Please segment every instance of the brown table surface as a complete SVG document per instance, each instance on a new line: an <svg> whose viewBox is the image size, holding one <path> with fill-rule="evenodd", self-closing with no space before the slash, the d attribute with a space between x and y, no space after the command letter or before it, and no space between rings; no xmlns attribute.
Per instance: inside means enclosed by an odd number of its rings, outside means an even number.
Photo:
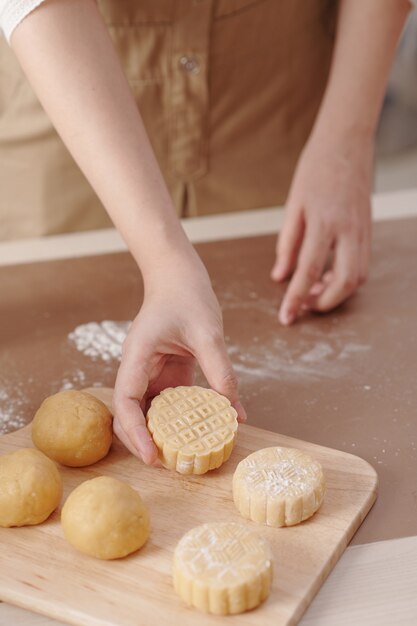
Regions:
<svg viewBox="0 0 417 626"><path fill-rule="evenodd" d="M274 236L267 236L196 245L208 268L223 309L227 343L240 380L241 392L251 423L281 433L357 454L371 463L380 475L380 495L374 507L354 538L354 544L417 534L417 421L416 346L417 218L376 224L374 230L374 256L370 281L348 304L328 316L310 316L287 330L277 323L277 307L283 292L269 281L269 271L273 260ZM92 321L132 319L139 306L142 296L142 285L137 268L128 253L0 267L1 302L0 311L0 414L11 413L22 422L29 421L43 398L65 386L86 387L96 384L113 385L118 363L91 359L76 350L66 337L77 325Z"/></svg>

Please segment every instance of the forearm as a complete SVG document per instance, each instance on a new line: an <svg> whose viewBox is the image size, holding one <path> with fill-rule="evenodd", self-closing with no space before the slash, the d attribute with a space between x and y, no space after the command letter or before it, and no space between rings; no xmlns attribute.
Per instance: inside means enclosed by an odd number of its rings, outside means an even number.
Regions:
<svg viewBox="0 0 417 626"><path fill-rule="evenodd" d="M175 212L136 106L110 38L93 0L54 0L46 3L32 13L17 27L12 36L11 44L25 72L49 116L68 148L100 198L128 245L145 275L156 265L174 257L192 253Z"/></svg>
<svg viewBox="0 0 417 626"><path fill-rule="evenodd" d="M327 87L313 133L329 140L336 139L372 138L376 128L390 68L398 40L411 6L408 0L341 0L339 14L335 48Z"/></svg>

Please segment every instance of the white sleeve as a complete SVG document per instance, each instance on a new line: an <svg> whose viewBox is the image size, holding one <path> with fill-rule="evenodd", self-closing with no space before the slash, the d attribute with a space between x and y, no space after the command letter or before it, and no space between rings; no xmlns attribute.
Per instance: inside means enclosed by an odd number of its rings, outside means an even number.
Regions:
<svg viewBox="0 0 417 626"><path fill-rule="evenodd" d="M41 4L45 0L0 0L0 30L9 42L12 33L15 28L28 14Z"/></svg>

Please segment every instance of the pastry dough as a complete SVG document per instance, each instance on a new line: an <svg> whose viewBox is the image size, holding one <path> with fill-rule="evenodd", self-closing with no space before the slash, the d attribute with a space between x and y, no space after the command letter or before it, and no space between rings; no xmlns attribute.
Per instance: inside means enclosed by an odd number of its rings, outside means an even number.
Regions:
<svg viewBox="0 0 417 626"><path fill-rule="evenodd" d="M113 559L123 557L141 548L148 539L150 531L150 520L148 511L138 493L126 483L110 477L101 476L84 482L75 489L67 499L62 510L61 522L65 537L75 548L89 555L102 559Z"/></svg>
<svg viewBox="0 0 417 626"><path fill-rule="evenodd" d="M169 469L174 469L182 474L202 474L219 467L229 458L233 448L237 427L237 413L228 399L214 391L196 386L180 387L166 389L153 399L147 415L149 428L159 452L162 463Z"/></svg>
<svg viewBox="0 0 417 626"><path fill-rule="evenodd" d="M107 455L112 442L112 416L105 404L90 394L82 391L66 390L49 397L43 402L35 415L32 424L32 438L34 445L52 459L64 465L75 467L85 466L95 463Z"/></svg>
<svg viewBox="0 0 417 626"><path fill-rule="evenodd" d="M206 612L222 615L239 613L255 608L269 595L272 578L272 563L269 543L252 530L241 524L233 523L209 523L192 529L182 537L175 550L173 576L175 590L187 604Z"/></svg>
<svg viewBox="0 0 417 626"><path fill-rule="evenodd" d="M5 527L32 525L38 524L46 520L59 504L62 494L62 482L60 474L54 462L41 452L32 448L25 448L0 456L0 526Z"/></svg>
<svg viewBox="0 0 417 626"><path fill-rule="evenodd" d="M238 464L233 477L233 498L236 506L243 517L275 527L290 526L298 523L312 516L321 505L325 490L325 483L321 465L306 454L296 449L281 447L272 447L259 450L251 454Z"/></svg>

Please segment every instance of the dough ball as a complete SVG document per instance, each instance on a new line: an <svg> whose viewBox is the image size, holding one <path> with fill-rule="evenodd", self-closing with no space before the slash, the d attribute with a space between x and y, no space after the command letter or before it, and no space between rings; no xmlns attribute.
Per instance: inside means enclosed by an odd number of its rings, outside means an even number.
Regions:
<svg viewBox="0 0 417 626"><path fill-rule="evenodd" d="M125 483L110 477L101 476L84 482L73 491L66 501L61 513L61 522L66 540L83 553L102 559L114 559L123 557L141 548L148 539L150 531L150 520L148 511L138 493Z"/></svg>
<svg viewBox="0 0 417 626"><path fill-rule="evenodd" d="M0 456L0 526L5 527L32 525L38 524L46 520L59 504L62 496L62 482L60 474L55 464L41 452L32 448L25 448Z"/></svg>
<svg viewBox="0 0 417 626"><path fill-rule="evenodd" d="M87 466L98 461L106 456L112 443L112 416L105 404L90 394L82 391L69 390L60 392L44 400L34 417L32 424L32 438L34 445L52 459L64 465L75 467Z"/></svg>

